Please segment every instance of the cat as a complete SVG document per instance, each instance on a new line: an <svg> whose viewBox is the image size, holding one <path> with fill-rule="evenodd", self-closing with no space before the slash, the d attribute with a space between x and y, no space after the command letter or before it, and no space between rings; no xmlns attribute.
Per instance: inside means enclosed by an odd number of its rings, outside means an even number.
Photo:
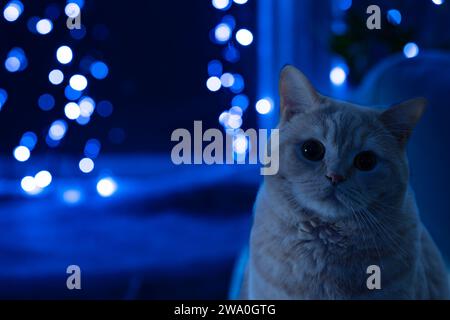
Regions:
<svg viewBox="0 0 450 320"><path fill-rule="evenodd" d="M288 65L282 69L279 83L281 115L279 125L279 138L280 168L277 175L266 176L258 194L254 209L254 219L250 239L250 253L241 290L241 298L246 299L449 299L448 277L443 260L435 244L420 219L413 192L408 183L409 173L406 146L413 129L425 110L426 99L418 98L395 105L385 110L369 108L331 99L318 93L304 75L295 67ZM380 271L380 289L369 289L367 267L377 265Z"/></svg>

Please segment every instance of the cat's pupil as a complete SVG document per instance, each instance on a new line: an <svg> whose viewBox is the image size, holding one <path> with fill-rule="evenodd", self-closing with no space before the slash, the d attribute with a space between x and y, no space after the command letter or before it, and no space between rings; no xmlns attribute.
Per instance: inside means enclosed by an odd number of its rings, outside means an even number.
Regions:
<svg viewBox="0 0 450 320"><path fill-rule="evenodd" d="M360 153L355 157L354 162L354 166L358 169L362 171L369 171L373 169L376 166L377 162L377 158L375 154L371 151L365 151Z"/></svg>
<svg viewBox="0 0 450 320"><path fill-rule="evenodd" d="M323 159L325 152L325 148L322 143L314 139L310 139L303 143L301 150L304 157L309 160L314 161L319 161Z"/></svg>

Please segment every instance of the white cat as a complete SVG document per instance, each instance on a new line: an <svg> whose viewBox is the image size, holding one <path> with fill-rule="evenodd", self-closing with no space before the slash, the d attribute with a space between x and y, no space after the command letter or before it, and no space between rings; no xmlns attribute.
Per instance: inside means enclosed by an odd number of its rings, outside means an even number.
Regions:
<svg viewBox="0 0 450 320"><path fill-rule="evenodd" d="M276 176L266 176L255 205L255 217L251 235L249 261L241 293L242 298L259 299L449 299L448 277L440 253L420 220L413 193L409 186L409 171L406 153L406 145L411 132L425 109L425 99L414 99L382 111L333 100L317 93L303 74L291 65L282 70L280 82L281 109L280 132L280 169ZM366 284L369 265L379 265L381 272L381 289L369 290Z"/></svg>

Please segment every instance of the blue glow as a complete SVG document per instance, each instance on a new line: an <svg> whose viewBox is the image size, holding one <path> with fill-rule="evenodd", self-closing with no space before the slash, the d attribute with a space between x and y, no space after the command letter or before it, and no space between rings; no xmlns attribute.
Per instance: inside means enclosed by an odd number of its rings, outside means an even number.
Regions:
<svg viewBox="0 0 450 320"><path fill-rule="evenodd" d="M107 117L111 115L113 111L113 106L111 102L104 100L106 101L102 101L97 104L96 110L99 115L103 117Z"/></svg>
<svg viewBox="0 0 450 320"><path fill-rule="evenodd" d="M232 33L231 27L227 24L225 23L221 23L217 25L214 32L215 40L219 43L224 43L228 41L231 37Z"/></svg>
<svg viewBox="0 0 450 320"><path fill-rule="evenodd" d="M80 190L76 189L69 189L65 191L64 191L62 196L65 203L73 205L81 201L82 195Z"/></svg>
<svg viewBox="0 0 450 320"><path fill-rule="evenodd" d="M60 15L60 10L57 4L51 4L46 7L45 12L44 14L46 18L54 20L58 19Z"/></svg>
<svg viewBox="0 0 450 320"><path fill-rule="evenodd" d="M233 93L239 94L240 93L245 89L245 85L244 80L242 76L238 74L234 74L234 82L230 89Z"/></svg>
<svg viewBox="0 0 450 320"><path fill-rule="evenodd" d="M338 35L342 35L345 34L348 28L347 24L343 21L333 21L331 25L332 32Z"/></svg>
<svg viewBox="0 0 450 320"><path fill-rule="evenodd" d="M4 9L3 14L4 18L9 22L13 22L15 21L19 18L23 11L24 8L23 3L17 0L12 0L7 3Z"/></svg>
<svg viewBox="0 0 450 320"><path fill-rule="evenodd" d="M67 123L63 120L55 120L50 127L48 135L52 140L57 141L61 140L65 135L67 131Z"/></svg>
<svg viewBox="0 0 450 320"><path fill-rule="evenodd" d="M36 34L37 33L36 26L40 19L39 17L33 16L34 17L30 17L27 22L27 26L28 30L34 34Z"/></svg>
<svg viewBox="0 0 450 320"><path fill-rule="evenodd" d="M85 0L67 0L67 3L74 3L78 5L80 9L81 7L81 10L84 6L85 2Z"/></svg>
<svg viewBox="0 0 450 320"><path fill-rule="evenodd" d="M51 32L53 28L53 23L48 19L42 19L37 22L36 27L37 32L42 35L45 35Z"/></svg>
<svg viewBox="0 0 450 320"><path fill-rule="evenodd" d="M227 15L222 18L222 22L227 24L232 30L236 27L236 21L234 17L230 15Z"/></svg>
<svg viewBox="0 0 450 320"><path fill-rule="evenodd" d="M53 109L55 104L55 100L53 96L50 94L42 94L38 99L38 105L42 110L47 111Z"/></svg>
<svg viewBox="0 0 450 320"><path fill-rule="evenodd" d="M10 72L15 72L24 70L27 67L28 63L25 53L21 48L16 47L12 49L11 49L8 54L5 63L5 68Z"/></svg>
<svg viewBox="0 0 450 320"><path fill-rule="evenodd" d="M406 58L412 58L418 55L419 53L419 48L416 43L412 42L408 43L404 46L403 52Z"/></svg>
<svg viewBox="0 0 450 320"><path fill-rule="evenodd" d="M7 94L6 90L5 90L1 88L0 89L0 111L1 111L8 98L8 94Z"/></svg>
<svg viewBox="0 0 450 320"><path fill-rule="evenodd" d="M105 197L109 197L113 195L116 192L117 188L117 184L112 178L108 177L102 179L98 181L97 186L97 191L100 196Z"/></svg>
<svg viewBox="0 0 450 320"><path fill-rule="evenodd" d="M52 83L54 85L58 85L62 83L64 79L64 75L62 71L58 69L53 69L49 74L48 78L51 84Z"/></svg>
<svg viewBox="0 0 450 320"><path fill-rule="evenodd" d="M401 23L402 17L400 11L399 11L395 9L392 9L387 12L387 18L390 23L394 25L398 25Z"/></svg>
<svg viewBox="0 0 450 320"><path fill-rule="evenodd" d="M80 98L83 92L75 90L69 85L67 86L66 87L64 93L67 99L70 100L76 100Z"/></svg>
<svg viewBox="0 0 450 320"><path fill-rule="evenodd" d="M109 131L108 136L108 137L111 143L118 144L120 144L124 142L125 138L125 131L121 128L113 128Z"/></svg>
<svg viewBox="0 0 450 320"><path fill-rule="evenodd" d="M56 54L57 60L62 64L67 64L71 62L73 58L73 53L70 47L66 46L62 46L57 49Z"/></svg>
<svg viewBox="0 0 450 320"><path fill-rule="evenodd" d="M101 144L99 140L95 139L91 139L87 141L84 150L84 155L89 158L93 159L97 158L100 152L101 148Z"/></svg>
<svg viewBox="0 0 450 320"><path fill-rule="evenodd" d="M37 143L37 135L33 132L30 131L23 134L22 137L20 141L20 145L26 147L31 151L34 149Z"/></svg>
<svg viewBox="0 0 450 320"><path fill-rule="evenodd" d="M210 76L214 76L219 77L222 75L223 69L222 63L218 60L213 60L208 63L208 75Z"/></svg>
<svg viewBox="0 0 450 320"><path fill-rule="evenodd" d="M90 67L90 71L93 77L97 79L103 79L107 77L109 71L108 67L104 62L100 61L95 61Z"/></svg>
<svg viewBox="0 0 450 320"><path fill-rule="evenodd" d="M248 108L249 104L249 99L246 95L242 94L235 96L232 100L232 106L238 106L243 110L245 111Z"/></svg>
<svg viewBox="0 0 450 320"><path fill-rule="evenodd" d="M351 8L352 4L352 0L337 0L337 4L339 9L345 11Z"/></svg>
<svg viewBox="0 0 450 320"><path fill-rule="evenodd" d="M232 3L230 0L212 0L212 3L213 7L219 10L225 10L229 9Z"/></svg>
<svg viewBox="0 0 450 320"><path fill-rule="evenodd" d="M446 1L444 0L432 0L432 2L436 5L441 5Z"/></svg>
<svg viewBox="0 0 450 320"><path fill-rule="evenodd" d="M225 60L231 63L235 63L239 61L240 57L240 53L238 49L234 46L230 44L228 46L224 48L223 52L223 56Z"/></svg>
<svg viewBox="0 0 450 320"><path fill-rule="evenodd" d="M84 173L89 173L93 171L95 166L95 165L92 159L88 158L84 158L80 160L79 165L79 169Z"/></svg>
<svg viewBox="0 0 450 320"><path fill-rule="evenodd" d="M71 37L76 40L80 40L84 38L86 36L87 32L85 27L83 26L85 25L80 25L82 26L78 29L71 29L70 32Z"/></svg>
<svg viewBox="0 0 450 320"><path fill-rule="evenodd" d="M250 30L245 29L241 29L237 31L236 36L235 36L237 41L243 46L249 46L253 41L253 35Z"/></svg>
<svg viewBox="0 0 450 320"><path fill-rule="evenodd" d="M331 69L329 77L333 85L338 86L339 86L345 83L347 77L347 73L346 72L342 66L336 66Z"/></svg>
<svg viewBox="0 0 450 320"><path fill-rule="evenodd" d="M82 126L87 125L90 121L90 117L87 117L80 115L76 120L77 123Z"/></svg>

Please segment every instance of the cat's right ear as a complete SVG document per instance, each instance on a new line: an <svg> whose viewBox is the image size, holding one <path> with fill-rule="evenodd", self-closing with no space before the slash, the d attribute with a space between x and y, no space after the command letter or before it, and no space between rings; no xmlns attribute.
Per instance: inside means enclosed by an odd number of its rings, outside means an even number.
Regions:
<svg viewBox="0 0 450 320"><path fill-rule="evenodd" d="M293 66L287 65L281 71L279 84L281 117L285 121L290 119L294 114L305 112L318 106L319 96L305 75Z"/></svg>

